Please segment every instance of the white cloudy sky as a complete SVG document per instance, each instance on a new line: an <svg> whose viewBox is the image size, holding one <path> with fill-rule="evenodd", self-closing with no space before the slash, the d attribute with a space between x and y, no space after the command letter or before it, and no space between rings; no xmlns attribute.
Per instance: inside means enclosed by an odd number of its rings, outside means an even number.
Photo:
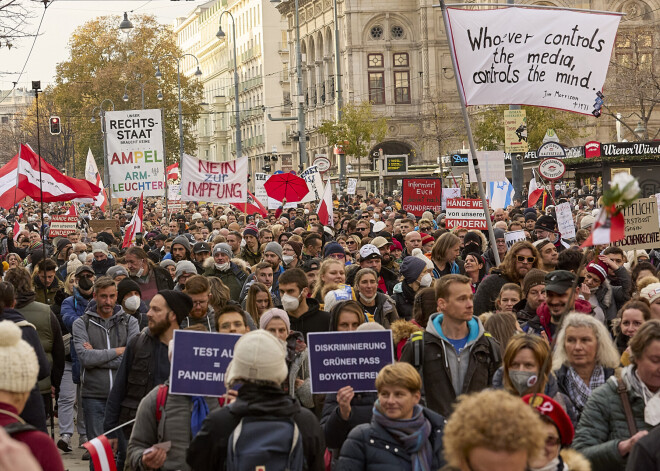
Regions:
<svg viewBox="0 0 660 471"><path fill-rule="evenodd" d="M41 80L42 88L53 81L56 64L67 59L68 55L67 45L69 36L78 26L95 17L113 14L119 15L126 11L130 12L155 14L162 23L170 24L178 17L185 16L197 6L205 2L205 0L182 1L162 0L132 0L128 1L106 0L54 0L47 8L33 51L29 54L34 38L27 38L14 41L14 47L9 50L5 47L0 48L0 90L10 89L25 64L25 69L19 82L22 87L34 80ZM27 29L35 33L44 9L42 2L33 0L21 0L34 14Z"/></svg>

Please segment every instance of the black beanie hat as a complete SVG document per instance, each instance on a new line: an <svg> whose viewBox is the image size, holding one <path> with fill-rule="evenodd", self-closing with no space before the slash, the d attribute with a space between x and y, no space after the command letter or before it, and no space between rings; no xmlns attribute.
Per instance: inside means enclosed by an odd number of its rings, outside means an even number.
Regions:
<svg viewBox="0 0 660 471"><path fill-rule="evenodd" d="M175 313L178 324L180 325L187 316L189 315L193 308L193 302L190 296L183 292L171 290L162 290L158 292L164 298L171 310Z"/></svg>
<svg viewBox="0 0 660 471"><path fill-rule="evenodd" d="M126 278L119 282L117 288L118 292L117 297L117 304L121 304L124 298L128 293L132 291L138 291L141 295L141 290L138 284L134 281L129 278Z"/></svg>
<svg viewBox="0 0 660 471"><path fill-rule="evenodd" d="M550 232L554 232L557 227L557 223L553 216L545 215L538 218L535 225L535 229L539 229L544 230Z"/></svg>

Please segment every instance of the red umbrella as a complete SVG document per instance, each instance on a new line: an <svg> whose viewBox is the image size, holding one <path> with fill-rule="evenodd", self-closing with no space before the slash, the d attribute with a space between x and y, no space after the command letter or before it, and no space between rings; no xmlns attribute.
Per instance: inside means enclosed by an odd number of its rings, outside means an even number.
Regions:
<svg viewBox="0 0 660 471"><path fill-rule="evenodd" d="M309 191L306 181L302 178L291 173L279 173L271 176L265 183L265 189L268 196L279 201L287 200L287 202L296 202L300 201L306 196Z"/></svg>

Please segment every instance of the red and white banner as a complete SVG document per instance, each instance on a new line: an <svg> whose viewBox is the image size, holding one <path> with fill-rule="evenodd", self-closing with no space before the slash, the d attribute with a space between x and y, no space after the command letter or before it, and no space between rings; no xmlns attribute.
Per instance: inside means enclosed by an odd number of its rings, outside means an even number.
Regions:
<svg viewBox="0 0 660 471"><path fill-rule="evenodd" d="M109 441L105 435L101 435L97 437L83 444L83 445L89 452L95 471L117 471L112 448Z"/></svg>
<svg viewBox="0 0 660 471"><path fill-rule="evenodd" d="M536 204L543 193L543 188L539 187L536 181L536 175L534 169L532 169L533 175L529 185L528 194L528 207L532 207Z"/></svg>
<svg viewBox="0 0 660 471"><path fill-rule="evenodd" d="M8 210L14 206L18 202L22 200L26 196L24 192L17 187L17 173L18 153L11 160L0 169L0 207Z"/></svg>
<svg viewBox="0 0 660 471"><path fill-rule="evenodd" d="M108 204L107 192L106 192L94 157L90 148L88 151L85 169L85 179L100 188L98 195L92 200L85 198L77 198L73 201L81 203L92 203L96 206L101 208L103 212Z"/></svg>
<svg viewBox="0 0 660 471"><path fill-rule="evenodd" d="M168 180L176 180L180 178L179 165L178 161L177 163L167 166L166 171Z"/></svg>
<svg viewBox="0 0 660 471"><path fill-rule="evenodd" d="M506 5L506 8L483 10L464 9L450 6L446 9L460 81L459 92L463 94L467 105L522 104L554 108L590 115L594 109L596 92L602 90L606 77L617 31L621 16L615 13L608 14L555 9L529 8Z"/></svg>
<svg viewBox="0 0 660 471"><path fill-rule="evenodd" d="M334 209L332 197L332 193L330 181L328 181L325 186L322 198L318 211L319 220L323 225L328 226L333 226L333 209Z"/></svg>
<svg viewBox="0 0 660 471"><path fill-rule="evenodd" d="M18 161L18 186L26 195L37 201L41 201L41 193L43 192L43 202L54 202L69 201L75 198L94 198L101 192L98 187L87 181L66 176L61 173L53 166L43 160L26 145L21 144Z"/></svg>
<svg viewBox="0 0 660 471"><path fill-rule="evenodd" d="M265 218L268 214L267 210L263 204L252 193L248 191L247 193L248 195L246 203L233 203L232 205L244 213L250 215L257 213L261 214L261 216Z"/></svg>
<svg viewBox="0 0 660 471"><path fill-rule="evenodd" d="M454 198L446 200L446 217L445 222L447 230L457 227L464 228L470 230L474 229L479 230L487 230L487 224L481 199Z"/></svg>
<svg viewBox="0 0 660 471"><path fill-rule="evenodd" d="M610 218L605 208L601 208L599 215L593 225L593 228L587 240L580 246L581 248L594 246L595 245L607 245L613 242L623 239L625 235L625 223L623 213L620 213Z"/></svg>
<svg viewBox="0 0 660 471"><path fill-rule="evenodd" d="M220 162L201 160L184 154L182 163L183 169L183 177L181 183L181 201L201 201L226 204L239 203L245 203L247 196L248 156L236 160Z"/></svg>
<svg viewBox="0 0 660 471"><path fill-rule="evenodd" d="M126 227L122 248L126 248L135 245L136 234L142 232L143 232L143 194L141 194L139 205L134 213L132 218L130 222Z"/></svg>
<svg viewBox="0 0 660 471"><path fill-rule="evenodd" d="M60 236L65 237L72 233L76 232L79 219L76 215L52 215L51 220L48 236L52 238Z"/></svg>
<svg viewBox="0 0 660 471"><path fill-rule="evenodd" d="M442 180L439 178L411 178L407 179L403 179L402 194L402 206L405 211L413 214L418 217L425 211L440 212L442 207Z"/></svg>

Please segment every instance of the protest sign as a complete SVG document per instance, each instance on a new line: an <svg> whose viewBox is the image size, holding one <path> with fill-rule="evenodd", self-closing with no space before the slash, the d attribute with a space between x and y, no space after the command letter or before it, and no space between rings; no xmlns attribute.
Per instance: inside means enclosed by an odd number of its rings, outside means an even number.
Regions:
<svg viewBox="0 0 660 471"><path fill-rule="evenodd" d="M310 192L300 202L305 202L320 201L322 198L324 187L322 178L317 166L313 164L300 174L300 177L306 181Z"/></svg>
<svg viewBox="0 0 660 471"><path fill-rule="evenodd" d="M170 377L170 393L175 394L199 396L223 396L226 391L224 380L226 369L233 357L233 349L240 336L236 334L225 334L195 331L175 330L173 338L174 342L172 354Z"/></svg>
<svg viewBox="0 0 660 471"><path fill-rule="evenodd" d="M308 346L311 387L313 394L332 394L346 386L352 386L355 392L375 391L375 380L378 373L384 366L393 363L393 355L392 332L388 330L382 331L326 332L308 333Z"/></svg>
<svg viewBox="0 0 660 471"><path fill-rule="evenodd" d="M446 203L447 199L460 198L461 194L461 189L459 188L443 188L442 191L442 199L441 197L442 205L442 210L446 210Z"/></svg>
<svg viewBox="0 0 660 471"><path fill-rule="evenodd" d="M412 178L408 179L403 179L402 192L402 206L404 210L420 217L424 211L440 212L442 204L442 180L438 178Z"/></svg>
<svg viewBox="0 0 660 471"><path fill-rule="evenodd" d="M505 152L510 153L525 153L528 151L527 130L527 124L526 111L521 109L515 110L504 110L505 147Z"/></svg>
<svg viewBox="0 0 660 471"><path fill-rule="evenodd" d="M168 200L175 201L180 201L181 199L181 185L179 184L172 184L168 185Z"/></svg>
<svg viewBox="0 0 660 471"><path fill-rule="evenodd" d="M597 91L602 91L620 18L619 14L607 14L578 11L523 8L511 6L507 8L484 10L468 10L449 6L446 11L450 22L450 32L455 52L460 82L459 92L465 97L466 105L522 104L556 108L589 115L593 112Z"/></svg>
<svg viewBox="0 0 660 471"><path fill-rule="evenodd" d="M453 198L446 201L447 207L445 223L447 229L451 229L455 227L461 227L470 230L474 229L483 230L487 230L487 224L483 208L482 201L479 199Z"/></svg>
<svg viewBox="0 0 660 471"><path fill-rule="evenodd" d="M479 165L482 182L498 182L506 180L505 164L503 151L476 151L477 157ZM469 174L469 178L471 182L477 182L476 173L471 156L468 160Z"/></svg>
<svg viewBox="0 0 660 471"><path fill-rule="evenodd" d="M77 224L79 220L78 216L56 215L51 216L51 222L49 232L49 237L54 237L61 236L65 237L77 230Z"/></svg>
<svg viewBox="0 0 660 471"><path fill-rule="evenodd" d="M235 160L219 162L201 160L184 154L182 161L183 171L181 186L182 201L202 201L227 204L234 203L242 203L247 200L248 156Z"/></svg>
<svg viewBox="0 0 660 471"><path fill-rule="evenodd" d="M556 217L559 231L563 239L570 239L575 238L576 232L571 209L570 203L566 202L560 204L555 207Z"/></svg>
<svg viewBox="0 0 660 471"><path fill-rule="evenodd" d="M357 179L353 178L348 178L347 193L349 195L354 195L356 194L357 184Z"/></svg>
<svg viewBox="0 0 660 471"><path fill-rule="evenodd" d="M517 231L505 232L505 242L508 250L517 242L526 240L526 236L524 230L515 230Z"/></svg>
<svg viewBox="0 0 660 471"><path fill-rule="evenodd" d="M627 251L652 249L660 246L660 237L658 217L658 208L656 196L648 198L642 198L637 200L627 207L622 210L625 221L625 238L611 244L617 246Z"/></svg>
<svg viewBox="0 0 660 471"><path fill-rule="evenodd" d="M144 110L109 111L105 113L105 123L110 184L113 198L130 198L143 193L144 197L155 196L165 196L165 172L162 117L161 110L157 109Z"/></svg>
<svg viewBox="0 0 660 471"><path fill-rule="evenodd" d="M120 225L119 220L115 219L104 219L98 220L95 219L88 221L92 232L102 232L110 229L113 233L119 231Z"/></svg>

